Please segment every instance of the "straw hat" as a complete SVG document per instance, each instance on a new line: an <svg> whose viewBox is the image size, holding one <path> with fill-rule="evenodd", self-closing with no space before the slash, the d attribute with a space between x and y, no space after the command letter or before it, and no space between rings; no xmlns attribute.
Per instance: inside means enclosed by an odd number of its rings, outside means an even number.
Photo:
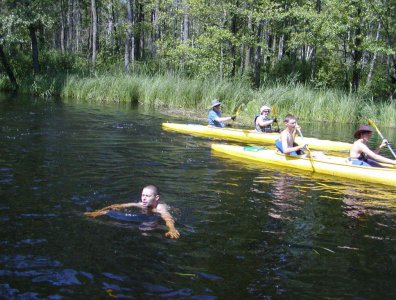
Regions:
<svg viewBox="0 0 396 300"><path fill-rule="evenodd" d="M373 132L373 130L371 126L367 125L360 125L358 129L354 134L354 136L357 140L358 138L359 140L361 133L366 132Z"/></svg>
<svg viewBox="0 0 396 300"><path fill-rule="evenodd" d="M260 113L261 113L265 110L269 110L270 112L271 108L265 105L260 108Z"/></svg>

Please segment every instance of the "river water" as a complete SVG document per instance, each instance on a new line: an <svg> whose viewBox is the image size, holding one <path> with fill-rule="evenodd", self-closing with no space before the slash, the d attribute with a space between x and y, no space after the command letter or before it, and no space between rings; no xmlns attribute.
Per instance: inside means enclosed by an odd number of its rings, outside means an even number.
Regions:
<svg viewBox="0 0 396 300"><path fill-rule="evenodd" d="M189 120L171 118L162 113L128 106L80 104L0 95L0 299L199 299L392 299L396 292L396 188L241 162L210 152L211 139L161 131L161 123L167 121L188 123ZM181 237L177 241L165 238L166 227L161 223L150 230L143 230L141 212L130 211L138 217L128 220L103 216L93 220L82 213L116 203L138 201L141 188L151 182L161 187L161 200L169 205ZM330 126L326 123L303 126L305 135L349 142L355 126ZM383 134L396 142L395 130L384 129Z"/></svg>

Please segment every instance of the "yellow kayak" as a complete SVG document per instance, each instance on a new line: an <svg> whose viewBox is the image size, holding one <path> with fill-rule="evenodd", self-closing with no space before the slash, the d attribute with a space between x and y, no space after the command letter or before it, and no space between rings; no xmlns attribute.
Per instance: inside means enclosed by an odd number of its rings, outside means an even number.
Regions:
<svg viewBox="0 0 396 300"><path fill-rule="evenodd" d="M279 137L279 133L263 133L252 130L228 128L227 127L223 128L193 124L162 123L162 127L164 130L173 131L190 134L201 136L212 137L220 139L231 140L252 143L266 143L274 145L275 141ZM347 151L351 148L352 144L348 143L304 137L304 143L308 144L311 149L330 151ZM296 141L298 144L303 143L301 137L296 137Z"/></svg>
<svg viewBox="0 0 396 300"><path fill-rule="evenodd" d="M321 154L316 158L304 158L285 155L276 150L270 150L260 147L227 145L223 144L212 144L212 150L243 159L287 167L319 173L369 182L396 186L396 167L391 165L383 164L384 168L366 167L353 165L345 158Z"/></svg>

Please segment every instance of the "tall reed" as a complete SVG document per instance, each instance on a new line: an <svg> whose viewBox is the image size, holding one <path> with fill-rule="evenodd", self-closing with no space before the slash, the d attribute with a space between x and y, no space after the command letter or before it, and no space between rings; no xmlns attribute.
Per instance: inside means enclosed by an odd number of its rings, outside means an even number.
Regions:
<svg viewBox="0 0 396 300"><path fill-rule="evenodd" d="M62 95L82 101L118 102L127 103L131 102L148 105L154 108L160 108L176 109L180 113L191 111L199 118L204 118L209 108L210 103L215 97L223 103L223 113L228 115L238 113L237 123L251 127L255 115L259 113L259 108L265 104L273 107L280 120L288 113L292 113L298 116L300 120L308 122L318 121L333 123L367 123L367 118L372 118L384 126L396 127L396 106L393 102L375 103L371 100L365 100L354 94L348 94L341 91L328 89L313 89L303 84L297 84L293 83L285 84L276 83L263 85L258 89L253 89L245 80L227 80L219 81L212 78L202 79L188 79L170 74L151 76L144 75L130 76L120 75L106 75L87 77L81 77L71 76L67 78Z"/></svg>

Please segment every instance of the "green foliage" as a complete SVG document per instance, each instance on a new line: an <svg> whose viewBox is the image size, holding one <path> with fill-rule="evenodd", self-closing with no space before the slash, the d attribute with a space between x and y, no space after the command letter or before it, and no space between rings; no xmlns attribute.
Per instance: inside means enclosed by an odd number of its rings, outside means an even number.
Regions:
<svg viewBox="0 0 396 300"><path fill-rule="evenodd" d="M178 71L182 71L189 76L194 76L198 78L204 78L218 74L221 66L226 77L229 77L232 66L232 62L231 58L222 54L222 49L228 48L230 44L235 44L236 40L228 30L215 27L208 27L206 33L202 34L194 43L193 47L191 41L187 41L187 43L180 41L175 41L168 38L159 42L159 59L164 61L165 66Z"/></svg>
<svg viewBox="0 0 396 300"><path fill-rule="evenodd" d="M133 1L134 24L127 23L126 1L97 1L98 13L98 51L95 65L91 65L90 58L92 54L90 1L80 1L72 7L48 0L3 0L0 5L0 41L22 90L44 95L60 93L63 85L62 79L70 75L77 78L88 76L86 84L96 76L111 86L121 84L121 90L107 96L105 91L85 92L88 98L110 101L127 101L131 98L144 102L181 107L200 107L214 96L231 102L230 110L245 103L256 91L249 89L252 84L261 84L272 88L281 85L295 89L290 97L309 94L308 90L329 88L347 93L341 102L356 103L348 97L351 90L358 89L356 95L362 103L371 98L376 103L394 97L394 60L396 34L395 1L369 0L278 1L262 0L233 1L229 0L210 1L200 0L179 1L163 0ZM134 33L135 60L130 62L129 80L123 80L125 40L128 28ZM38 39L39 61L43 72L37 77L33 75L32 58L32 43L29 29L34 29ZM322 101L330 102L322 93L314 97L321 106L325 106ZM308 111L284 99L289 107L301 112ZM135 82L148 89L144 92L128 83ZM241 91L226 87L230 82ZM59 51L61 45L66 47L65 54ZM219 80L223 81L212 85L207 82ZM370 67L375 56L375 66Z"/></svg>

